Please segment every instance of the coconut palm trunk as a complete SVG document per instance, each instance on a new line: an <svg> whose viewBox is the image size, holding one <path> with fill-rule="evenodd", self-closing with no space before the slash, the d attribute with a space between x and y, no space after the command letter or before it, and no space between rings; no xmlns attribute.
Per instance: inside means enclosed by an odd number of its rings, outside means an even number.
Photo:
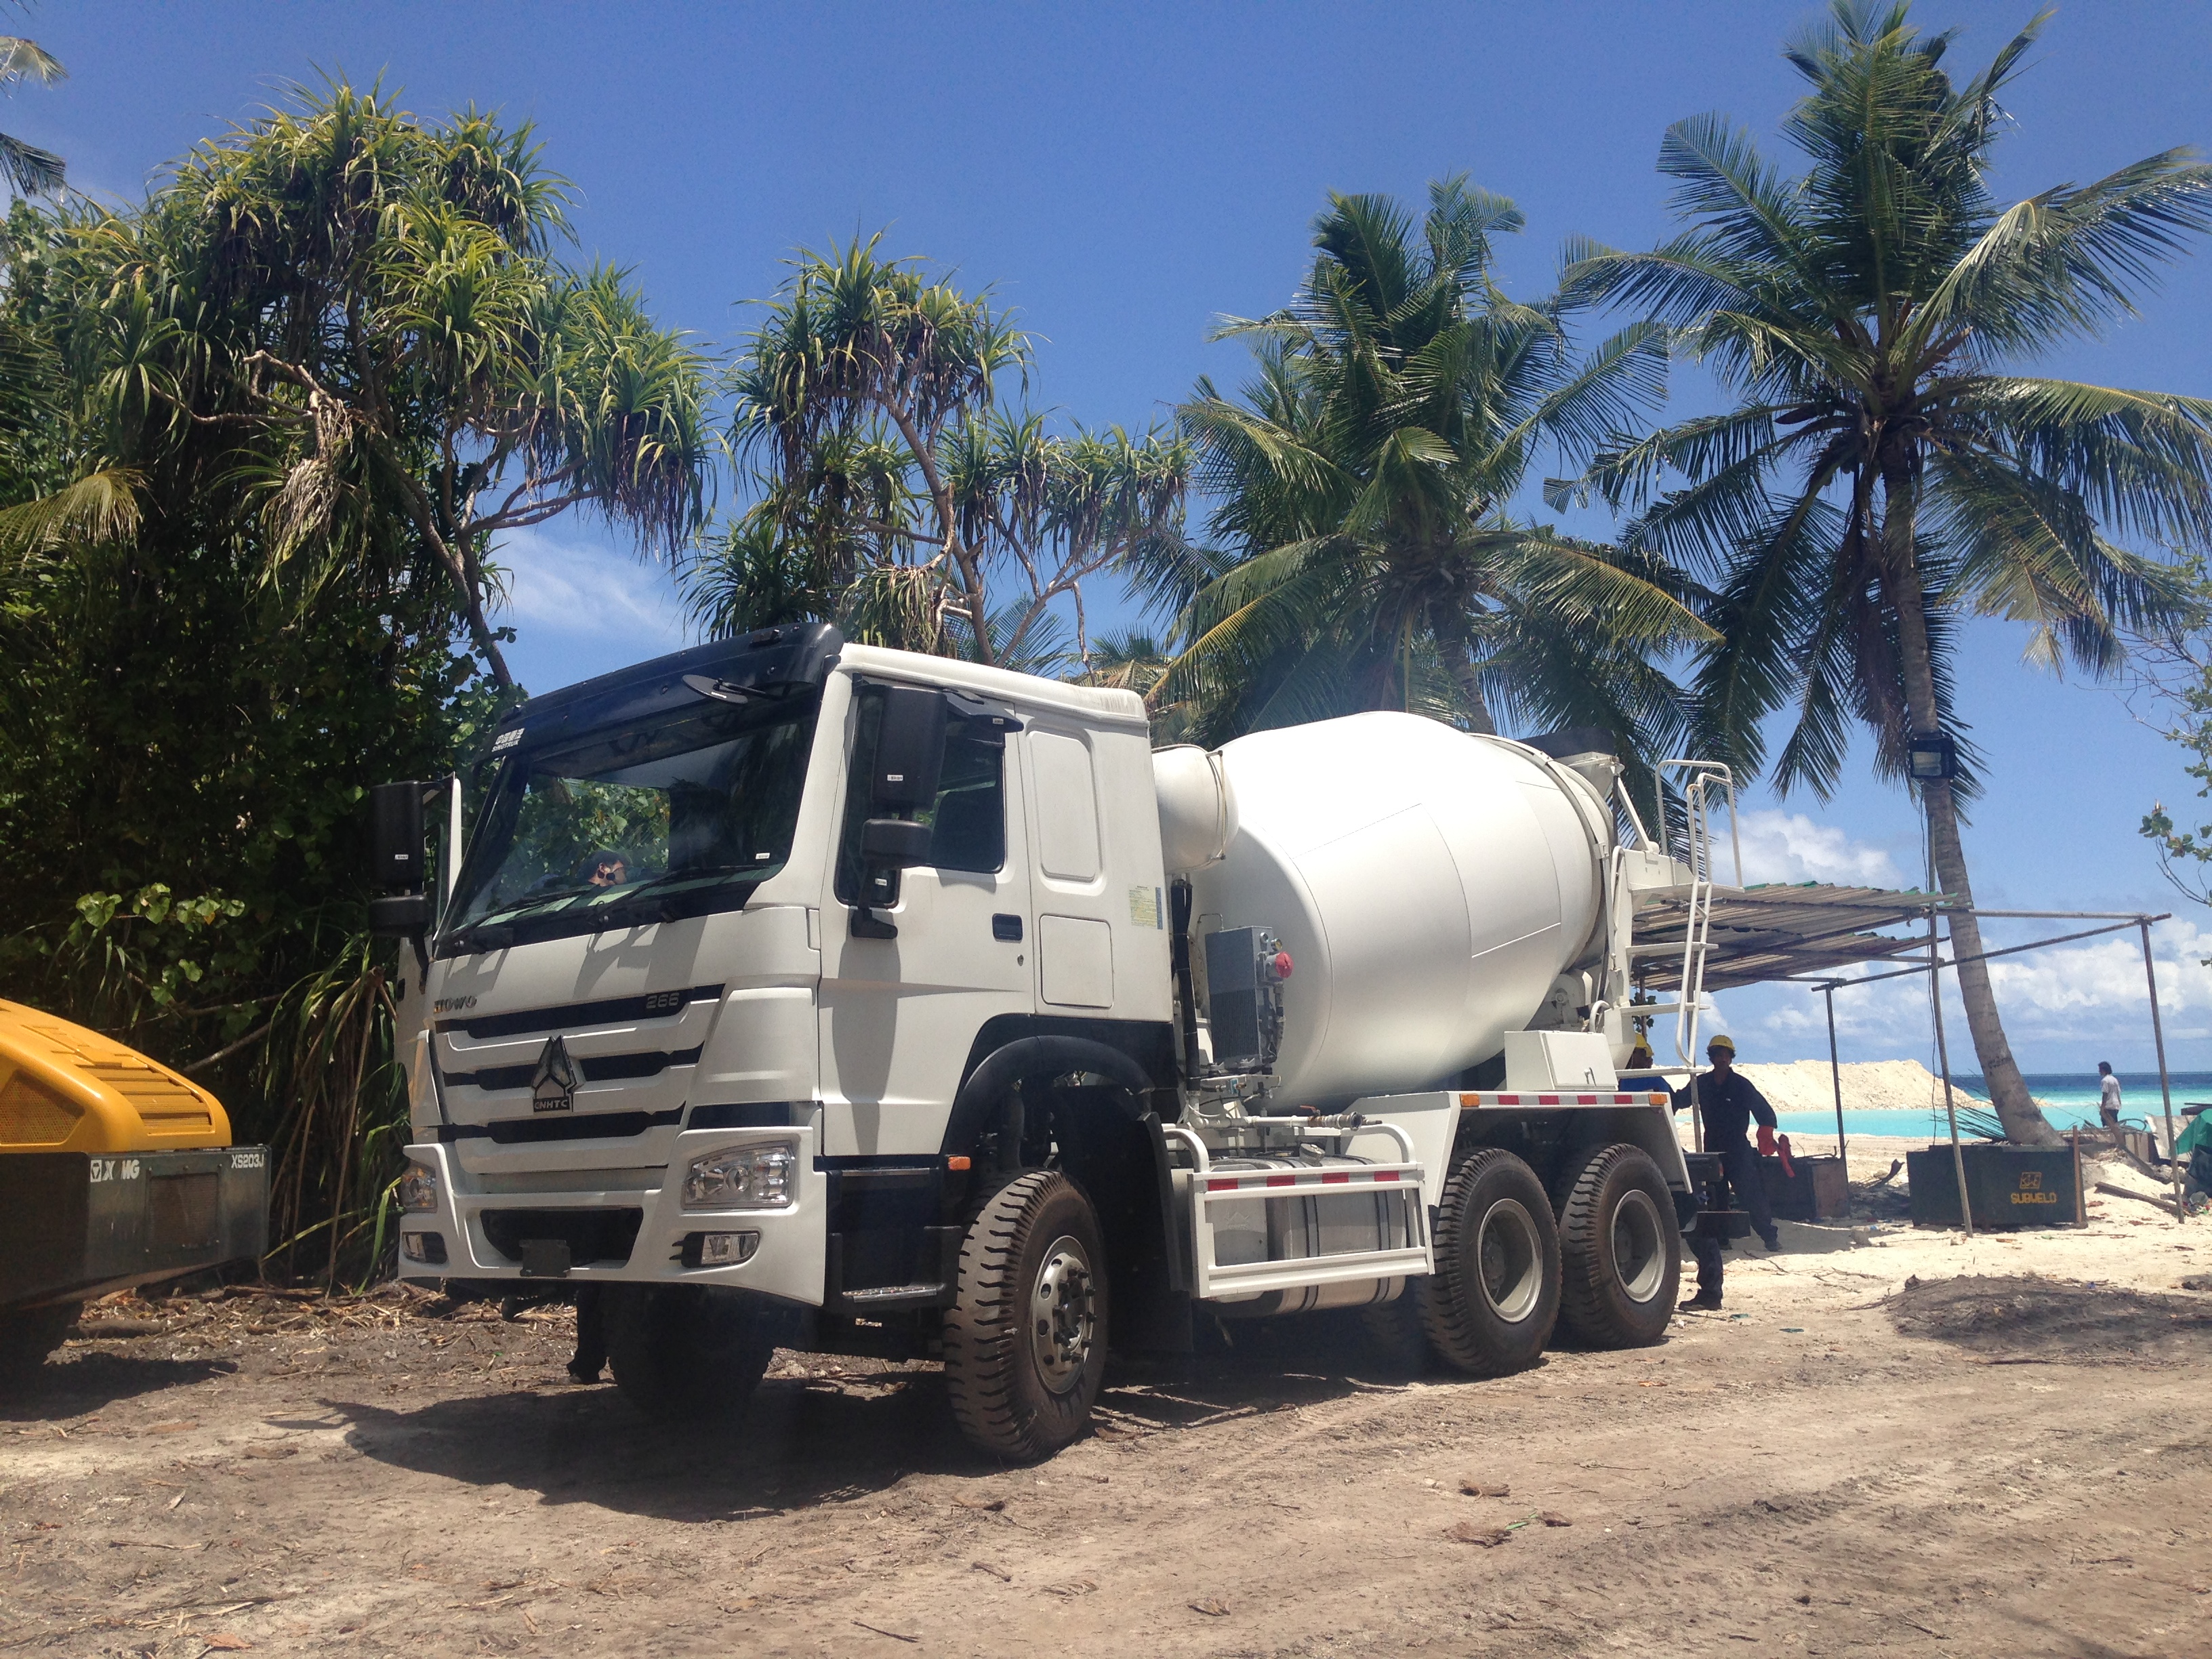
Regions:
<svg viewBox="0 0 2212 1659"><path fill-rule="evenodd" d="M2059 1139L2029 1095L2000 1019L1986 962L1979 959L1984 949L1962 842L1957 803L1950 780L1935 780L1917 785L1926 817L1934 878L1940 890L1959 904L1946 915L1960 995L1983 1078L2008 1139L2021 1145L2056 1145ZM1899 469L1885 476L1886 514L1882 529L1883 557L1898 624L1899 663L1911 732L1935 732L1942 728L1923 585L1915 554L1915 487L1909 473Z"/></svg>

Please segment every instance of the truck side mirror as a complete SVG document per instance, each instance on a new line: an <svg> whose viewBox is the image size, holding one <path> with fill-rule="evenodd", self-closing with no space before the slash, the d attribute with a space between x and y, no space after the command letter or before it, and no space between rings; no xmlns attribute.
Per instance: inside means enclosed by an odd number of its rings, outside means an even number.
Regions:
<svg viewBox="0 0 2212 1659"><path fill-rule="evenodd" d="M416 781L376 785L371 791L370 877L376 892L370 903L371 930L379 937L420 938L429 923L429 902L424 890L426 860L422 784Z"/></svg>
<svg viewBox="0 0 2212 1659"><path fill-rule="evenodd" d="M930 827L911 820L894 818L871 818L862 824L860 848L864 862L871 866L905 868L930 862L933 832Z"/></svg>
<svg viewBox="0 0 2212 1659"><path fill-rule="evenodd" d="M895 813L924 810L934 804L941 770L948 708L942 692L920 687L885 686L871 778L871 803L877 810Z"/></svg>

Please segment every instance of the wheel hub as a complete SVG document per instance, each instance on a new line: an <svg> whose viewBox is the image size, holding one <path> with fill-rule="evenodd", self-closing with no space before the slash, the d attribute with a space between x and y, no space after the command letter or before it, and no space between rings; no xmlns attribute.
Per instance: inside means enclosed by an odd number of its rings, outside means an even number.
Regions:
<svg viewBox="0 0 2212 1659"><path fill-rule="evenodd" d="M1632 1301L1647 1304L1659 1290L1667 1267L1665 1240L1656 1207L1650 1195L1639 1189L1631 1189L1616 1207L1612 1227L1613 1267L1624 1293Z"/></svg>
<svg viewBox="0 0 2212 1659"><path fill-rule="evenodd" d="M1046 1249L1030 1301L1029 1321L1031 1346L1041 1377L1056 1393L1068 1393L1079 1382L1097 1339L1095 1280L1083 1245L1073 1237L1062 1236Z"/></svg>
<svg viewBox="0 0 2212 1659"><path fill-rule="evenodd" d="M1476 1243L1477 1276L1486 1302L1500 1319L1516 1323L1528 1317L1541 1299L1543 1276L1542 1254L1534 1222L1521 1203L1507 1198L1492 1206L1482 1218Z"/></svg>

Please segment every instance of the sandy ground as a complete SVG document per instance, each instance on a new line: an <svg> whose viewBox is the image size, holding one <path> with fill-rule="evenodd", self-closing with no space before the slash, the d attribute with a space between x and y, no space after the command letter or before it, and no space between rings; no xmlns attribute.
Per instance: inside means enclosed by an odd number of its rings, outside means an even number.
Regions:
<svg viewBox="0 0 2212 1659"><path fill-rule="evenodd" d="M1094 1437L1034 1471L986 1466L953 1438L935 1371L783 1355L744 1425L701 1434L647 1427L611 1389L565 1381L568 1315L383 1296L333 1305L246 1294L104 1306L33 1384L0 1402L0 1654L641 1654L1656 1655L1733 1653L2172 1656L2212 1651L2212 1297L2178 1286L2212 1270L2212 1227L2103 1200L2088 1229L1972 1241L1881 1227L1863 1249L1735 1261L1723 1313L1680 1319L1662 1346L1629 1353L1555 1352L1529 1373L1488 1382L1398 1377L1343 1324L1247 1328L1237 1346L1172 1370L1116 1370Z"/></svg>

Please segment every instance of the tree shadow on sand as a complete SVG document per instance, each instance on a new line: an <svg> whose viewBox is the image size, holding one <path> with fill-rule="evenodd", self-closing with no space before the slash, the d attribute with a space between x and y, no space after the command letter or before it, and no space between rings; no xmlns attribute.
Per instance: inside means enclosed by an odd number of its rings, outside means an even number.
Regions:
<svg viewBox="0 0 2212 1659"><path fill-rule="evenodd" d="M12 1382L4 1397L0 1397L0 1422L36 1422L83 1414L121 1401L194 1384L236 1372L236 1362L221 1358L176 1359L94 1351L67 1358L53 1358Z"/></svg>
<svg viewBox="0 0 2212 1659"><path fill-rule="evenodd" d="M662 1425L648 1421L611 1386L551 1388L446 1400L408 1410L331 1398L321 1403L349 1420L348 1443L383 1463L477 1485L535 1492L544 1504L582 1503L678 1522L705 1522L839 1502L885 1490L913 1474L987 1475L1004 1467L967 1446L955 1429L935 1366L886 1369L805 1354L782 1354L772 1373L739 1419L707 1424ZM1095 1422L1103 1441L1202 1429L1212 1424L1404 1384L1403 1372L1357 1340L1357 1327L1316 1320L1305 1328L1247 1326L1187 1357L1115 1363L1109 1370Z"/></svg>

